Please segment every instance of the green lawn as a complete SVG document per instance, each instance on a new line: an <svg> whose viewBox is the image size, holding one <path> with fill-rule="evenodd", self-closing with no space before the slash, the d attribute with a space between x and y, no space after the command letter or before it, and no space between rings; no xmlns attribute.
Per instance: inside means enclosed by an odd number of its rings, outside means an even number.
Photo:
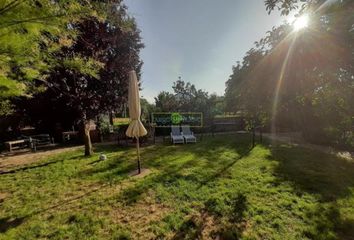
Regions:
<svg viewBox="0 0 354 240"><path fill-rule="evenodd" d="M129 118L114 118L113 121L113 126L115 126L128 125L130 120Z"/></svg>
<svg viewBox="0 0 354 240"><path fill-rule="evenodd" d="M143 166L153 171L143 178L133 178L128 176L129 172L136 168L135 149L110 146L96 148L97 155L89 158L82 157L82 151L72 152L55 156L25 168L0 175L0 193L6 198L0 204L0 239L216 239L218 235L220 239L354 239L354 163L322 153L287 145L259 145L250 151L250 138L244 135L207 137L197 144L172 146L168 145L158 145L142 148ZM105 161L97 161L99 152L105 152L109 158Z"/></svg>

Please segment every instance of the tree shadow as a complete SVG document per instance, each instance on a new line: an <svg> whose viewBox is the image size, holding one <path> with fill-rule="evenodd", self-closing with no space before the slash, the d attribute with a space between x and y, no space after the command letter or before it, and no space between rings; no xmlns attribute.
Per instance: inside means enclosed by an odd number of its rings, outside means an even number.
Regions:
<svg viewBox="0 0 354 240"><path fill-rule="evenodd" d="M136 169L136 163L131 161L128 158L124 157L118 158L120 159L114 158L109 159L102 161L104 160L96 160L89 163L88 162L88 166L91 166L91 168L85 169L77 173L78 177L83 178L83 177L98 176L103 181L112 181L113 179L120 178L127 176L135 167Z"/></svg>
<svg viewBox="0 0 354 240"><path fill-rule="evenodd" d="M209 183L210 182L214 181L216 179L226 175L228 172L228 170L232 168L234 164L240 160L241 159L248 156L252 149L247 150L249 151L245 151L239 155L239 157L225 164L226 165L219 168L218 168L216 172L208 177L203 181L202 180L201 185L205 185Z"/></svg>
<svg viewBox="0 0 354 240"><path fill-rule="evenodd" d="M108 153L117 152L121 152L126 151L130 149L129 147L121 146L120 146L116 144L102 144L98 145L95 145L94 148L94 152L104 152Z"/></svg>
<svg viewBox="0 0 354 240"><path fill-rule="evenodd" d="M275 168L274 174L278 179L277 181L282 182L287 181L293 184L294 189L294 193L301 197L305 193L309 193L320 200L316 207L306 211L306 218L303 220L308 223L303 235L310 239L354 239L354 220L341 215L340 206L338 206L337 200L352 198L354 183L354 163L336 156L318 151L285 144L277 144L270 147L271 153L269 160L278 162Z"/></svg>
<svg viewBox="0 0 354 240"><path fill-rule="evenodd" d="M230 220L234 222L239 223L243 220L244 216L244 213L247 209L247 200L246 196L242 193L237 193L230 201L230 205L232 209L232 210L230 213Z"/></svg>
<svg viewBox="0 0 354 240"><path fill-rule="evenodd" d="M203 218L198 220L194 217L192 217L184 221L180 227L172 238L172 240L189 239L200 239L201 237L204 226L205 220L203 216L201 217Z"/></svg>
<svg viewBox="0 0 354 240"><path fill-rule="evenodd" d="M34 210L31 212L26 214L26 215L19 217L11 217L1 218L0 221L0 233L4 233L13 228L15 228L19 226L27 219L33 216L53 210L58 209L62 207L67 206L72 203L76 202L97 192L108 186L109 185L103 185L98 188L92 189L82 194L77 195L54 204L48 207L43 208L38 210Z"/></svg>
<svg viewBox="0 0 354 240"><path fill-rule="evenodd" d="M15 173L23 171L45 167L54 164L62 162L69 160L85 160L90 158L90 156L84 156L80 154L78 154L69 158L68 159L65 155L60 159L56 160L52 160L42 163L37 163L24 165L23 167L16 167L9 170L2 171L0 168L0 175L14 174ZM98 152L104 152L113 153L126 151L128 149L124 148L116 149L116 145L101 145L93 147L95 148L93 149ZM56 147L55 149L66 148L64 147ZM48 149L45 151L49 151L53 149ZM60 157L61 155L62 154L57 155ZM95 161L93 161L94 165Z"/></svg>
<svg viewBox="0 0 354 240"><path fill-rule="evenodd" d="M101 162L106 161L103 159L98 159L91 162L87 164L89 165L94 165Z"/></svg>
<svg viewBox="0 0 354 240"><path fill-rule="evenodd" d="M25 165L24 167L16 168L10 170L4 171L0 171L0 175L14 174L15 173L23 171L45 167L50 165L66 161L67 160L74 160L79 159L84 157L81 156L75 156L68 159L64 158L58 160L50 161L39 164L33 164Z"/></svg>
<svg viewBox="0 0 354 240"><path fill-rule="evenodd" d="M213 214L218 221L219 230L215 234L214 232L214 237L220 239L228 240L235 239L239 239L246 226L246 223L244 219L244 215L248 208L248 204L246 195L242 193L238 192L239 193L233 193L230 197L225 199L225 205L229 206L229 210L221 213L217 208L217 203L216 205L215 199L211 198L205 203L206 209L210 214ZM227 221L219 221L222 217L227 219Z"/></svg>
<svg viewBox="0 0 354 240"><path fill-rule="evenodd" d="M98 159L88 162L87 165L90 168L87 168L78 172L77 175L79 178L93 176L99 174L101 175L101 180L107 180L111 181L113 179L117 177L122 177L127 175L131 170L132 172L135 162L136 161L132 161L129 157L130 153L129 153L129 148L125 147L121 147L117 149L117 145L110 144L112 145L100 145L94 148L96 153L102 153L107 155L107 159L103 160L98 158ZM124 152L128 152L128 153L124 155L120 155L116 156L111 154L123 153Z"/></svg>
<svg viewBox="0 0 354 240"><path fill-rule="evenodd" d="M152 148L142 154L142 159L151 159L146 166L157 168L161 171L148 177L144 181L140 181L121 192L119 198L127 205L132 204L139 200L142 194L157 185L165 185L163 186L173 185L178 181L183 180L193 185L196 189L214 182L219 178L226 177L233 165L238 161L249 154L251 150L251 144L240 144L240 141L235 141L225 144L224 140L220 141L216 136L215 140L203 141L200 145L178 146L165 146L161 149ZM222 161L217 157L221 155L226 151L231 151L238 155L227 157ZM180 160L181 155L186 154L188 158L184 161ZM168 161L164 160L164 156L169 156ZM174 154L178 155L175 157L170 157Z"/></svg>
<svg viewBox="0 0 354 240"><path fill-rule="evenodd" d="M277 161L279 163L275 170L275 175L284 180L294 183L300 196L302 191L320 195L322 201L333 201L339 198L346 197L350 192L350 188L354 186L354 163L340 158L336 156L309 149L301 148L283 144L279 144L271 147L271 155L269 159Z"/></svg>
<svg viewBox="0 0 354 240"><path fill-rule="evenodd" d="M245 211L248 209L246 196L241 193L237 193L224 200L228 202L226 203L230 208L228 212L219 213L216 209L216 205L214 201L210 199L205 203L205 207L202 211L198 217L194 216L190 217L184 221L178 229L176 229L175 233L172 239L176 240L179 239L203 239L203 233L208 224L214 225L218 226L216 231L215 229L209 233L212 239L231 240L239 239L246 225L245 223L244 216ZM214 216L214 222L207 222L207 216Z"/></svg>
<svg viewBox="0 0 354 240"><path fill-rule="evenodd" d="M146 166L159 169L160 171L145 177L143 181L137 180L133 186L123 189L118 195L118 199L128 205L133 204L140 199L142 195L150 189L156 187L157 184L170 185L174 184L177 180L184 180L190 182L198 188L204 185L214 181L218 178L223 177L223 173L227 172L237 161L249 152L249 145L241 145L236 142L231 142L227 144L215 137L215 140L205 141L201 145L163 146L159 145L146 147L142 153L142 158ZM78 173L80 176L85 175L103 174L105 182L110 177L116 176L121 177L129 173L132 169L136 168L136 160L130 156L133 153L110 158L106 161L99 162L95 160L89 162L85 165L92 167ZM99 190L95 189L84 194L76 196L48 207L44 209L36 210L20 219L23 219L39 213L67 206L71 203L83 198ZM185 222L184 226L181 226L180 235L175 236L198 236L199 226L190 221ZM116 146L100 146L96 148L96 152L103 152L109 154L117 151ZM52 161L39 165L35 165L22 169L17 169L17 171L43 167L56 163L61 162L69 158L65 158L56 161ZM218 156L222 154L226 150L235 152L235 156L225 157L224 161L218 161ZM11 222L7 219L5 219L3 225L17 227L18 221ZM184 161L180 161L179 157L181 153L191 156ZM69 159L75 161L83 156L75 156ZM206 168L210 174L201 174ZM121 148L118 151L127 151L129 148ZM186 233L189 227L193 227L189 233ZM189 174L185 174L184 170L190 170ZM203 162L197 156L203 156ZM166 156L168 156L168 162L166 162Z"/></svg>
<svg viewBox="0 0 354 240"><path fill-rule="evenodd" d="M40 168L48 166L52 164L53 164L64 161L65 160L60 160L58 161L48 162L41 164L34 165L30 165L25 167L19 168L14 169L5 171L0 171L0 175L2 175L13 174L21 171L25 171L27 170Z"/></svg>
<svg viewBox="0 0 354 240"><path fill-rule="evenodd" d="M4 233L11 229L16 227L22 224L26 218L25 217L15 218L10 218L6 217L8 218L1 218L0 221L0 233Z"/></svg>
<svg viewBox="0 0 354 240"><path fill-rule="evenodd" d="M303 232L303 235L310 239L354 239L354 219L343 219L336 203L332 202L330 205L325 207L319 204L313 209L305 213L311 219L306 228Z"/></svg>

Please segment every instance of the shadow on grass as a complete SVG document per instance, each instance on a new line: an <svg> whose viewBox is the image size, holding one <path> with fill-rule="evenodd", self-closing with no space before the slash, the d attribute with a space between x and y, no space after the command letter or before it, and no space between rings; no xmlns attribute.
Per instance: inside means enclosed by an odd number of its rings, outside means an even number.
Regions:
<svg viewBox="0 0 354 240"><path fill-rule="evenodd" d="M245 230L246 223L244 219L244 215L248 208L248 204L246 196L242 193L236 193L228 198L225 204L230 207L229 211L220 212L217 207L216 199L209 199L205 205L207 210L210 214L214 215L218 225L220 226L218 231L215 234L215 238L220 239L239 239L240 235ZM222 216L227 219L227 221L221 222L220 220Z"/></svg>
<svg viewBox="0 0 354 240"><path fill-rule="evenodd" d="M5 171L0 171L0 175L4 175L17 173L18 172L25 171L33 169L36 169L48 166L54 164L66 161L66 160L73 160L86 158L83 156L75 156L68 159L66 159L64 156L63 158L58 160L50 161L44 163L38 164L30 164L26 166L19 168L17 168Z"/></svg>
<svg viewBox="0 0 354 240"><path fill-rule="evenodd" d="M236 162L249 154L251 150L250 144L233 140L229 137L231 141L225 144L225 139L217 137L192 145L170 146L164 146L163 148L155 147L144 152L141 159L146 159L147 166L159 169L160 172L152 175L121 192L119 197L125 204L129 205L134 203L139 200L141 195L150 189L155 187L160 184L166 186L173 186L177 182L182 180L188 182L192 186L197 189L205 185L212 183L221 177L225 177ZM217 158L226 152L230 152L235 154L221 160Z"/></svg>
<svg viewBox="0 0 354 240"><path fill-rule="evenodd" d="M0 219L0 233L4 233L13 228L15 228L21 225L27 219L33 216L53 210L58 209L62 207L66 207L70 204L80 200L91 195L92 194L97 192L108 186L109 185L103 185L98 188L93 189L82 194L66 199L48 207L43 208L39 210L34 210L31 212L27 214L20 217L9 217Z"/></svg>
<svg viewBox="0 0 354 240"><path fill-rule="evenodd" d="M354 163L338 157L334 155L327 154L314 150L283 144L271 146L271 155L269 159L277 161L279 163L275 169L275 174L278 178L278 182L288 181L294 184L295 192L298 196L302 196L304 192L313 194L319 198L319 202L315 209L311 209L306 212L306 218L309 219L307 230L303 234L310 239L354 239L354 220L341 215L337 202L338 199L352 198L352 190L354 186Z"/></svg>
<svg viewBox="0 0 354 240"><path fill-rule="evenodd" d="M278 166L275 170L275 174L282 179L293 182L298 189L298 194L304 191L314 194L320 195L322 201L333 201L339 198L346 197L350 192L350 188L354 186L354 163L340 158L333 155L323 153L318 151L286 145L282 144L283 145L276 145L271 148L271 154L270 158L279 162Z"/></svg>
<svg viewBox="0 0 354 240"><path fill-rule="evenodd" d="M308 223L307 227L303 233L307 238L312 239L354 239L354 220L344 219L343 218L340 213L339 208L336 203L332 202L327 206L325 207L321 205L316 206L316 208L306 213L307 217L312 221Z"/></svg>
<svg viewBox="0 0 354 240"><path fill-rule="evenodd" d="M29 164L22 167L12 169L4 171L0 171L0 175L14 174L15 173L28 170L41 168L44 167L54 164L66 161L67 160L85 160L91 157L89 156L84 156L83 154L79 154L75 156L68 158L66 158L65 153L64 153L62 158L57 160L53 160L38 164ZM118 149L116 145L100 145L94 147L95 152L111 152L109 153L116 152L121 152L127 150L126 148L119 148ZM93 164L98 161L95 161L91 163ZM60 157L63 154L59 154Z"/></svg>
<svg viewBox="0 0 354 240"><path fill-rule="evenodd" d="M133 168L133 164L137 164L130 158L132 148L126 147L122 147L115 145L100 145L95 147L95 153L102 153L106 155L108 159L102 160L98 158L94 160L87 163L87 166L90 166L90 168L87 168L78 172L78 175L80 178L85 177L96 176L100 175L99 178L104 181L110 181L117 177L122 177L127 175Z"/></svg>
<svg viewBox="0 0 354 240"><path fill-rule="evenodd" d="M189 239L200 239L202 235L202 230L203 232L205 221L205 219L202 215L202 219L198 219L198 220L194 218L193 217L186 220L185 220L172 238L172 240Z"/></svg>
<svg viewBox="0 0 354 240"><path fill-rule="evenodd" d="M28 212L21 216L16 216L15 214L11 214L4 218L0 218L0 233L4 233L13 228L20 226L25 220L42 213L62 208L67 208L70 204L90 196L100 190L110 185L106 183L107 184L102 184L83 193L73 196L52 204L49 206L41 207ZM41 169L59 163L66 161L71 161L75 162L80 160L89 161L91 157L86 157L81 154L69 155L60 154L53 159L43 163L30 165L20 168L15 169L5 172L0 173L0 174L15 174L19 172L34 169ZM105 152L114 152L125 151L125 149L117 149L113 146L99 146L95 148L96 151ZM79 166L83 165L80 162Z"/></svg>
<svg viewBox="0 0 354 240"><path fill-rule="evenodd" d="M303 234L307 237L317 239L316 234L324 239L332 239L336 236L344 236L343 239L354 239L353 235L354 227L352 220L341 217L338 208L334 205L336 199L347 197L350 193L350 188L354 187L354 164L334 156L316 151L285 145L276 145L271 147L270 160L279 162L273 171L279 182L288 181L294 184L294 193L301 197L306 192L319 197L320 203L316 212L308 212L308 230ZM161 171L122 191L118 198L128 205L137 202L143 194L159 185L167 187L172 186L171 191L177 187L190 187L186 192L196 191L205 185L211 185L219 179L227 177L228 172L238 160L248 155L250 151L250 145L235 140L215 138L195 145L181 146L166 146L161 149L151 149L143 153L143 159L149 159L148 165ZM229 213L225 212L219 215L229 219L230 224L218 223L221 228L217 234L222 239L238 239L246 224L243 219L243 214L247 209L247 199L243 194L228 198L234 200L225 204L233 208ZM176 232L176 239L192 237L198 239L201 226L189 219L187 219ZM237 153L237 157L232 156L224 158L218 158L227 151L233 151ZM208 212L218 216L211 207L209 200L205 204ZM324 204L334 204L328 208L320 206ZM180 181L185 181L184 185L179 185ZM187 195L184 201L189 201Z"/></svg>
<svg viewBox="0 0 354 240"><path fill-rule="evenodd" d="M104 183L108 181L112 183L117 180L128 176L129 173L133 171L136 167L136 162L124 161L128 159L119 159L121 160L113 159L109 159L111 160L98 161L94 161L94 164L88 164L92 166L95 168L87 169L83 170L78 173L79 178L91 177L95 177L94 178L99 180Z"/></svg>
<svg viewBox="0 0 354 240"><path fill-rule="evenodd" d="M18 168L10 170L4 171L0 171L0 175L2 175L13 174L21 171L25 171L27 170L40 168L48 166L52 164L59 163L57 162L62 162L65 160L60 160L58 161L47 162L43 164L42 164L26 166L27 167Z"/></svg>
<svg viewBox="0 0 354 240"><path fill-rule="evenodd" d="M229 137L232 141L225 144L224 137L214 137L196 144L180 145L176 146L168 144L149 146L142 149L141 157L142 167L155 168L159 169L161 173L154 177L153 181L157 182L172 181L181 178L193 181L193 176L202 175L194 180L199 182L201 185L206 184L216 178L220 177L240 159L248 154L250 150L250 144L246 144L239 140L237 145L233 139ZM136 168L136 155L134 148L124 147L111 146L97 146L96 152L103 152L107 154L108 159L104 161L96 160L89 163L93 168L87 169L81 172L82 175L90 175L101 174L106 179L114 178L122 174L124 175ZM238 157L231 157L222 162L217 159L219 155L222 155L224 151L232 151L237 153ZM213 174L203 176L200 172L205 167L215 170ZM194 168L194 173L199 171L197 175L192 173L187 176L180 173L182 170ZM110 158L109 154L118 151L126 151L126 154ZM198 155L204 158L204 163L198 159ZM181 157L187 157L186 159L181 159ZM206 159L207 165L204 164Z"/></svg>
<svg viewBox="0 0 354 240"><path fill-rule="evenodd" d="M0 233L4 233L8 231L9 229L14 228L20 225L24 222L25 218L26 217L21 217L19 218L12 218L14 219L8 218L1 218L0 221Z"/></svg>
<svg viewBox="0 0 354 240"><path fill-rule="evenodd" d="M226 240L230 239L234 240L239 238L246 225L244 219L244 212L248 209L247 204L247 200L245 195L241 193L236 193L226 200L229 207L229 211L223 212L219 212L216 202L211 199L205 203L205 209L201 210L200 215L194 215L185 219L181 225L176 229L174 231L174 235L172 239L203 239L203 232L205 235L205 230L209 228L209 236L213 239L222 239ZM214 216L212 221L210 216Z"/></svg>
<svg viewBox="0 0 354 240"><path fill-rule="evenodd" d="M134 185L123 190L118 196L118 200L122 200L126 204L132 204L139 200L144 193L160 184L165 185L173 185L181 180L189 183L197 189L214 181L219 178L224 176L231 167L241 158L247 155L249 151L249 145L241 142L231 140L226 143L224 138L217 137L214 139L210 139L194 145L170 146L163 146L159 145L146 147L142 152L143 167L154 168L160 170L156 173L153 173L142 180L138 179ZM82 163L89 168L78 173L82 176L90 176L95 175L95 179L101 179L104 183L102 187L108 184L111 178L121 178L125 176L132 170L136 168L135 150L131 148L119 148L115 146L97 146L94 152L102 152L108 155L108 159L100 162L95 159L89 159L76 155L70 158L66 157L55 161L51 161L38 165L34 165L21 169L16 169L16 172L36 168L44 167L49 165L67 160L78 160L83 159L88 161ZM24 220L40 213L65 207L66 208L71 203L79 200L99 190L100 189L93 189L85 193L54 204L46 208L35 210L26 215L14 220L8 219L2 219L0 223L0 230L5 232L22 224ZM198 225L193 224L190 220L185 222L179 231L180 235L175 236L196 236L200 233ZM231 152L230 154L218 159L226 151ZM188 226L194 226L189 233ZM113 154L118 152L127 153L115 155Z"/></svg>

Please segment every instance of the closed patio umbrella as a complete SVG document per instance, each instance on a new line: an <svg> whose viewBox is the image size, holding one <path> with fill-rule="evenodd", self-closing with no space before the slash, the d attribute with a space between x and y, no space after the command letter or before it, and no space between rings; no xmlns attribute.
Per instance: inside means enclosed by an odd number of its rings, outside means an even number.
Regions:
<svg viewBox="0 0 354 240"><path fill-rule="evenodd" d="M147 131L143 125L140 119L141 111L139 91L139 88L136 73L135 71L130 71L129 74L129 78L128 101L128 105L129 111L130 123L127 130L126 131L126 135L130 137L136 138L137 155L138 161L138 172L140 175L141 171L140 157L139 142L139 137L145 136L147 133Z"/></svg>

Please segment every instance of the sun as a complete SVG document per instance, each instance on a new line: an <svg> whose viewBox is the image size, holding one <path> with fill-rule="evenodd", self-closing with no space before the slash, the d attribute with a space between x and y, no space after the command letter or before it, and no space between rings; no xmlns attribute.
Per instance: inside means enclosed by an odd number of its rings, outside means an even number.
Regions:
<svg viewBox="0 0 354 240"><path fill-rule="evenodd" d="M293 23L293 27L295 31L298 31L302 29L307 27L308 26L309 18L307 15L303 15L295 19L295 21Z"/></svg>

